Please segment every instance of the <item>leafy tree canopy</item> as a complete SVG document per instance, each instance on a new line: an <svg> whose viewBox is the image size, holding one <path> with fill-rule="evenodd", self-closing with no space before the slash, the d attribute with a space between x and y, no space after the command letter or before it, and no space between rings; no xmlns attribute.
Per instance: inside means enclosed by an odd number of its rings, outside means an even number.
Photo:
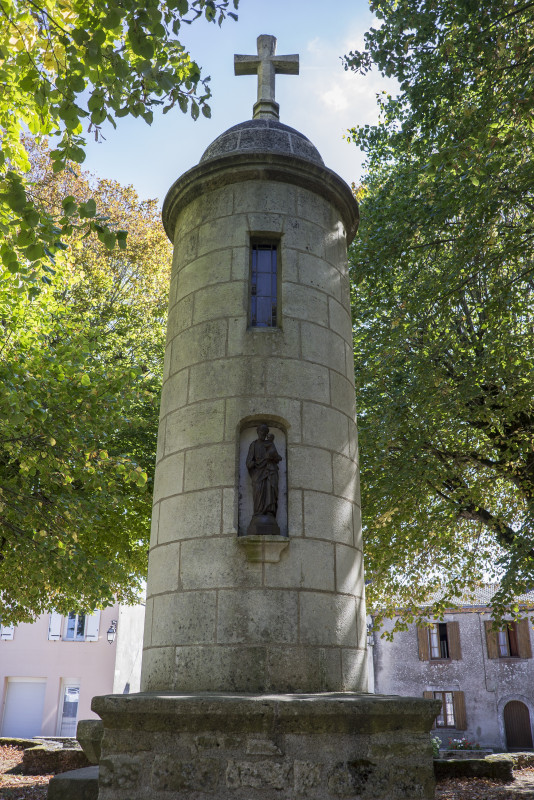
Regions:
<svg viewBox="0 0 534 800"><path fill-rule="evenodd" d="M66 614L69 610L89 610L117 599L126 602L135 600L140 578L145 574L152 488L152 470L157 434L157 413L164 345L170 247L159 221L157 202L139 200L133 189L107 180L93 181L78 168L54 174L48 152L27 142L32 164L31 177L35 200L53 214L66 201L79 204L82 197L92 196L113 225L129 229L127 247L111 251L97 238L73 231L68 247L57 255L55 279L31 300L15 274L7 272L0 284L0 383L0 589L3 621L28 621L51 606Z"/></svg>
<svg viewBox="0 0 534 800"><path fill-rule="evenodd" d="M85 157L83 131L85 125L98 138L101 124L106 120L116 127L116 119L129 115L152 122L153 108L162 106L164 113L176 106L196 118L200 112L209 117L209 78L202 78L199 68L177 38L181 25L201 17L221 23L226 15L236 18L235 12L228 11L230 0L25 0L0 0L0 140L0 256L7 288L11 283L6 271L24 278L31 295L38 292L42 279L49 280L53 270L53 258L76 226L95 231L107 247L124 246L125 233L111 228L98 213L93 198L83 197L77 202L65 197L56 217L40 204L27 177L30 164L22 133L28 131L38 137L54 136L54 146L50 153L55 173L63 170L68 162L82 163Z"/></svg>
<svg viewBox="0 0 534 800"><path fill-rule="evenodd" d="M368 168L361 194L362 226L350 257L353 286L357 388L360 410L363 509L366 519L368 591L372 605L391 615L402 606L405 620L421 614L421 606L434 590L443 594L431 613L440 614L462 591L489 577L500 577L501 587L494 600L494 615L517 609L512 598L534 584L534 494L533 307L534 165L531 158L534 132L534 3L509 0L377 0L370 5L383 24L367 33L365 51L348 54L345 67L364 72L373 65L400 83L397 97L381 96L381 123L351 130L351 139L366 151Z"/></svg>
<svg viewBox="0 0 534 800"><path fill-rule="evenodd" d="M151 123L154 107L209 116L209 82L178 39L181 26L202 18L221 24L227 15L236 19L237 0L0 0L0 383L0 589L4 622L29 620L52 604L60 611L89 610L116 597L124 601L135 599L136 582L144 572L150 501L151 470L157 430L157 401L161 377L169 250L154 202L141 203L133 190L109 181L93 182L77 168L85 160L83 129L99 138L104 121L116 126L118 118L130 115ZM51 148L47 153L37 144L49 137Z"/></svg>

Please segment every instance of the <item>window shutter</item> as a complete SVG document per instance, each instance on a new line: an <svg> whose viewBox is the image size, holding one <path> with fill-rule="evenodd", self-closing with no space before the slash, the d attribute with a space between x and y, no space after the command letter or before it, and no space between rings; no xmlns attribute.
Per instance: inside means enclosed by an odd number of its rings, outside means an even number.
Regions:
<svg viewBox="0 0 534 800"><path fill-rule="evenodd" d="M484 623L486 635L488 658L493 659L499 658L499 654L497 632L492 628L493 624L492 620L486 620Z"/></svg>
<svg viewBox="0 0 534 800"><path fill-rule="evenodd" d="M98 641L99 629L100 615L100 611L96 611L93 615L89 615L86 617L85 636L86 641Z"/></svg>
<svg viewBox="0 0 534 800"><path fill-rule="evenodd" d="M455 728L458 730L467 730L467 724L465 706L464 692L460 691L453 691L453 700L455 723Z"/></svg>
<svg viewBox="0 0 534 800"><path fill-rule="evenodd" d="M451 659L456 660L462 659L459 630L459 622L457 621L447 622L447 633L449 649L449 655Z"/></svg>
<svg viewBox="0 0 534 800"><path fill-rule="evenodd" d="M524 619L516 623L517 636L519 656L521 658L532 658L532 653L530 637L530 627L528 619Z"/></svg>
<svg viewBox="0 0 534 800"><path fill-rule="evenodd" d="M62 615L54 611L50 613L48 635L48 640L52 640L56 641L61 639L62 619Z"/></svg>
<svg viewBox="0 0 534 800"><path fill-rule="evenodd" d="M0 640L2 641L13 640L14 636L14 625L0 625Z"/></svg>
<svg viewBox="0 0 534 800"><path fill-rule="evenodd" d="M429 661L430 656L429 649L429 627L417 627L418 645L419 655L419 659L423 661Z"/></svg>

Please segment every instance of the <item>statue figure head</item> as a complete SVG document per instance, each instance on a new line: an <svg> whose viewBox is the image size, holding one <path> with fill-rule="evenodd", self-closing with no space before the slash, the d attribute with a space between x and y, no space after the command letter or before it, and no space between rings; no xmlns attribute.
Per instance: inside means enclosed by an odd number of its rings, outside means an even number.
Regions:
<svg viewBox="0 0 534 800"><path fill-rule="evenodd" d="M257 427L257 431L258 437L261 441L265 441L269 432L269 427L265 424L261 424Z"/></svg>

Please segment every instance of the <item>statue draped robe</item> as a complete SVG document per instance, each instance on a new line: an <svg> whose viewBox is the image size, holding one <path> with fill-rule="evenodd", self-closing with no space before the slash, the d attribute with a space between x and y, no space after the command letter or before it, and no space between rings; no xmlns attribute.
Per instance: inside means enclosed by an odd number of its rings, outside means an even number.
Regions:
<svg viewBox="0 0 534 800"><path fill-rule="evenodd" d="M254 516L265 515L276 517L278 502L278 463L281 459L273 443L258 439L251 443L247 456L246 465L252 480Z"/></svg>

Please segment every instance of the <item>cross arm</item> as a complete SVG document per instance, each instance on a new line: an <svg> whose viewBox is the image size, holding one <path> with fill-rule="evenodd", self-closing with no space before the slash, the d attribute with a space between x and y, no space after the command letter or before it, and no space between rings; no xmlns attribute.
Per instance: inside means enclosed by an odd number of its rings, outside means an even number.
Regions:
<svg viewBox="0 0 534 800"><path fill-rule="evenodd" d="M246 75L257 74L261 63L260 59L256 56L242 55L234 55L234 75Z"/></svg>
<svg viewBox="0 0 534 800"><path fill-rule="evenodd" d="M299 54L292 54L294 55L276 56L272 57L271 60L277 74L299 74Z"/></svg>

